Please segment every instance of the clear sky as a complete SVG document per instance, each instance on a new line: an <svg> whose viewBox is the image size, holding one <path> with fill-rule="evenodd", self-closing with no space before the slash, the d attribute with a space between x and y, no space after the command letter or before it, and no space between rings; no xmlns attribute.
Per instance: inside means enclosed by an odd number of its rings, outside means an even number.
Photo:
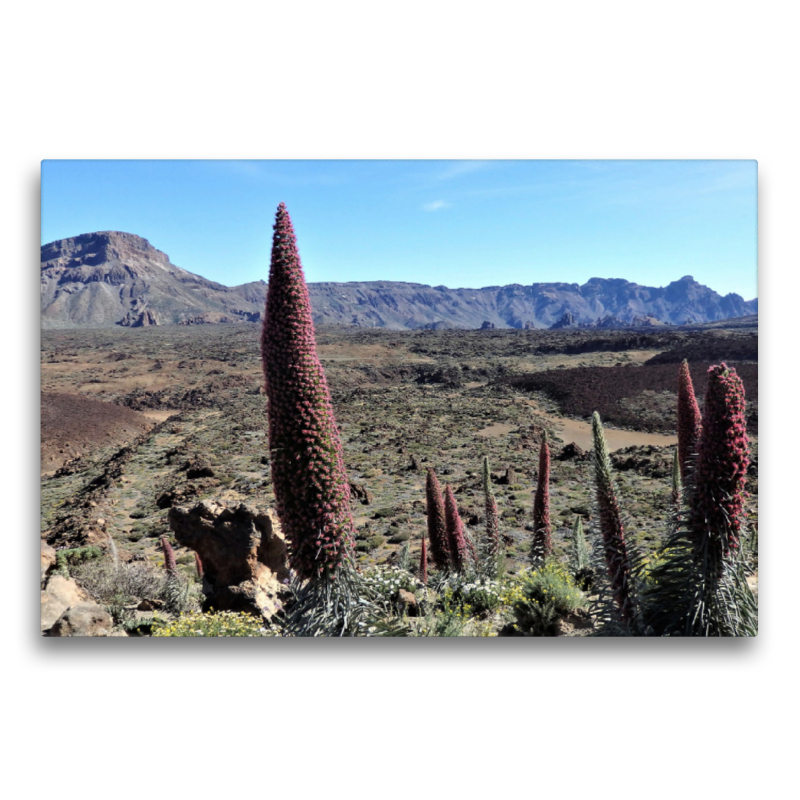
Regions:
<svg viewBox="0 0 800 800"><path fill-rule="evenodd" d="M117 230L142 235L180 267L229 286L268 277L272 227L278 202L285 202L293 222L307 281L400 280L454 288L559 281L583 284L591 277L622 278L645 285L663 286L688 274L722 294L735 291L747 300L757 297L757 165L756 161L84 161L50 160L42 162L42 243L99 230Z"/></svg>

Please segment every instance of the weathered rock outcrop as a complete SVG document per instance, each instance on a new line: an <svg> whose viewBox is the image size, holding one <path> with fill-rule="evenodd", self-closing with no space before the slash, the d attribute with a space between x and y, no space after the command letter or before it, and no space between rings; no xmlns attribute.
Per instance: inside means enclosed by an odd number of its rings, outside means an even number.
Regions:
<svg viewBox="0 0 800 800"><path fill-rule="evenodd" d="M55 549L44 541L41 541L41 573L40 578L42 583L55 564L56 560L56 553Z"/></svg>
<svg viewBox="0 0 800 800"><path fill-rule="evenodd" d="M280 609L287 596L287 585L290 575L286 543L276 515L273 511L260 512L242 503L234 508L206 499L193 507L172 507L168 513L168 520L178 542L198 553L202 562L207 593L204 609L243 611L261 614L268 620Z"/></svg>
<svg viewBox="0 0 800 800"><path fill-rule="evenodd" d="M49 634L52 637L93 636L112 636L113 622L111 615L101 606L94 602L82 602L71 606L61 615L52 627Z"/></svg>
<svg viewBox="0 0 800 800"><path fill-rule="evenodd" d="M51 629L64 612L73 606L91 601L89 597L77 584L74 580L66 578L59 573L50 577L44 590L41 591L41 631L45 632Z"/></svg>

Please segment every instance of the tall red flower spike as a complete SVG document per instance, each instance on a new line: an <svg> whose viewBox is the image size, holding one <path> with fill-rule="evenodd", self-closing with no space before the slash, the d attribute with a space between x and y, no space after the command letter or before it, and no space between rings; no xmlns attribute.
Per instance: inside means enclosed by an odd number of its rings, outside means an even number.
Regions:
<svg viewBox="0 0 800 800"><path fill-rule="evenodd" d="M436 568L441 571L449 569L451 565L451 560L446 525L444 502L440 485L433 469L429 468L427 472L426 488L428 536L430 541L431 553Z"/></svg>
<svg viewBox="0 0 800 800"><path fill-rule="evenodd" d="M282 202L277 210L261 344L268 405L269 437L272 477L278 515L291 546L291 563L301 578L335 579L338 567L352 549L354 533L349 488L343 462L341 444L323 368L317 356L310 302L291 221L285 206Z"/></svg>
<svg viewBox="0 0 800 800"><path fill-rule="evenodd" d="M533 521L534 529L531 553L532 560L536 561L543 560L550 555L552 549L551 534L551 526L549 510L549 490L550 454L545 431L542 435L539 463L538 477L533 509Z"/></svg>
<svg viewBox="0 0 800 800"><path fill-rule="evenodd" d="M177 567L174 552L166 536L162 536L160 541L165 562L165 569L170 576L177 576Z"/></svg>
<svg viewBox="0 0 800 800"><path fill-rule="evenodd" d="M701 417L687 361L685 358L680 366L678 386L677 420L678 442L678 456L682 481L686 482L687 469L696 450L701 431Z"/></svg>
<svg viewBox="0 0 800 800"><path fill-rule="evenodd" d="M449 483L445 488L444 496L445 506L445 518L447 534L447 540L449 544L451 558L454 569L459 572L464 571L468 563L469 553L467 542L464 535L463 524L458 511L455 496Z"/></svg>
<svg viewBox="0 0 800 800"><path fill-rule="evenodd" d="M195 562L197 573L198 578L202 579L204 572L202 562L198 553L195 551Z"/></svg>
<svg viewBox="0 0 800 800"><path fill-rule="evenodd" d="M623 621L628 624L633 618L633 599L631 593L631 566L626 543L620 509L611 472L611 465L599 414L595 411L592 418L593 446L593 455L599 525L603 541L604 553L613 597Z"/></svg>
<svg viewBox="0 0 800 800"><path fill-rule="evenodd" d="M744 489L749 462L748 439L746 431L744 387L735 370L722 363L709 369L695 475L688 514L688 525L699 545L706 535L720 557L738 547L746 494Z"/></svg>
<svg viewBox="0 0 800 800"><path fill-rule="evenodd" d="M428 581L427 566L427 552L425 535L423 533L422 542L422 546L420 560L420 581L426 586Z"/></svg>
<svg viewBox="0 0 800 800"><path fill-rule="evenodd" d="M499 553L500 540L498 511L496 501L491 488L491 480L488 462L488 457L484 456L482 474L485 507L487 554L493 557Z"/></svg>

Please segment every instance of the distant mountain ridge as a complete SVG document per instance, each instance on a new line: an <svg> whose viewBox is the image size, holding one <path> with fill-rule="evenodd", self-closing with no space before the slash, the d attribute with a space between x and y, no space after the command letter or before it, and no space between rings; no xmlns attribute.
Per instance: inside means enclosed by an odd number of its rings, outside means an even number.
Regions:
<svg viewBox="0 0 800 800"><path fill-rule="evenodd" d="M464 289L391 281L308 284L315 324L346 324L393 329L446 328L532 328L703 323L758 313L757 300L746 301L737 294L721 295L686 276L662 288L641 286L623 279L591 278L583 287L575 283L539 283ZM43 328L131 326L257 322L262 316L267 286L263 280L228 288L172 264L167 255L136 234L105 231L55 241L41 247L41 320Z"/></svg>

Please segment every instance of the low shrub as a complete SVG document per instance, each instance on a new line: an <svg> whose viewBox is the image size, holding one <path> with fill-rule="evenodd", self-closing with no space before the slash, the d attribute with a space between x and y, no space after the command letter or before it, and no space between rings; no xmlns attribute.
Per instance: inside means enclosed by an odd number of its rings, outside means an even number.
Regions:
<svg viewBox="0 0 800 800"><path fill-rule="evenodd" d="M95 546L85 546L83 547L61 550L56 553L56 559L54 572L68 578L70 577L70 567L76 567L86 562L99 558L102 554L102 548Z"/></svg>
<svg viewBox="0 0 800 800"><path fill-rule="evenodd" d="M206 613L197 612L185 613L175 620L161 618L156 615L152 627L152 637L259 637L280 635L277 626L265 624L263 619L247 613L226 611L218 612L211 611Z"/></svg>
<svg viewBox="0 0 800 800"><path fill-rule="evenodd" d="M572 577L562 565L551 562L539 569L523 571L510 583L502 600L511 606L515 619L514 627L521 634L531 636L556 636L558 621L578 609L584 603L584 597Z"/></svg>
<svg viewBox="0 0 800 800"><path fill-rule="evenodd" d="M439 596L438 606L445 612L458 612L465 618L472 616L483 616L496 610L502 603L502 587L498 581L487 578L468 577L460 573L451 573L436 583L436 590Z"/></svg>
<svg viewBox="0 0 800 800"><path fill-rule="evenodd" d="M94 560L84 563L73 569L73 576L95 600L108 606L114 615L116 610L141 599L162 600L167 610L177 613L198 608L203 595L199 586L193 579L187 579L183 575L171 576L161 568L147 562L114 563L111 559Z"/></svg>
<svg viewBox="0 0 800 800"><path fill-rule="evenodd" d="M379 535L370 536L368 539L359 541L356 544L356 550L359 552L368 552L380 547L384 540L383 536Z"/></svg>
<svg viewBox="0 0 800 800"><path fill-rule="evenodd" d="M365 588L371 592L378 599L391 602L401 589L414 593L423 587L420 581L408 571L391 566L385 566L381 565L364 571L362 578Z"/></svg>

